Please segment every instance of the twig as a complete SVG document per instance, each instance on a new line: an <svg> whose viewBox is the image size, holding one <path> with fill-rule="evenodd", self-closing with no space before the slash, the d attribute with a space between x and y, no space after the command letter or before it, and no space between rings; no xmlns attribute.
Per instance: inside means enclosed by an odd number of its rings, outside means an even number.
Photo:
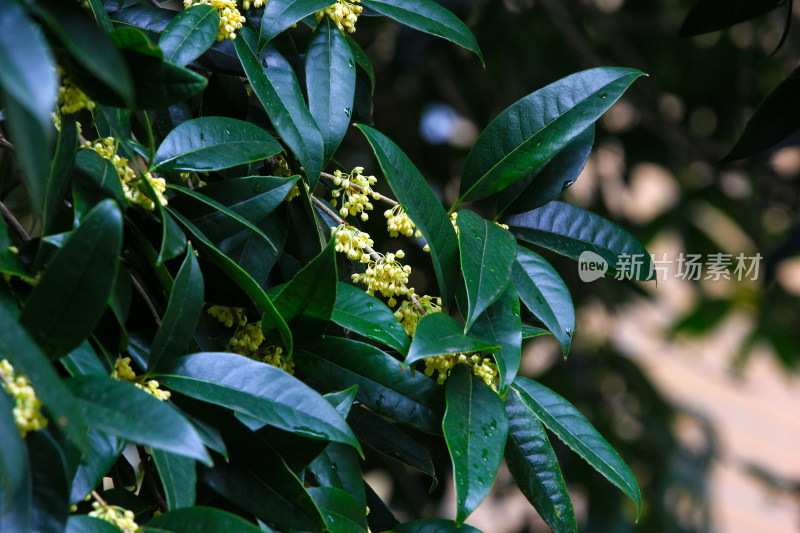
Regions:
<svg viewBox="0 0 800 533"><path fill-rule="evenodd" d="M161 320L155 307L144 289L135 276L131 275L132 282L134 287L139 294L144 300L152 315L157 325L161 326Z"/></svg>
<svg viewBox="0 0 800 533"><path fill-rule="evenodd" d="M99 503L103 506L108 506L108 504L100 495L96 490L92 490L91 493L92 497Z"/></svg>
<svg viewBox="0 0 800 533"><path fill-rule="evenodd" d="M1 201L0 204L0 211L2 214L3 218L15 234L21 241L26 242L30 240L30 237L11 212Z"/></svg>
<svg viewBox="0 0 800 533"><path fill-rule="evenodd" d="M312 194L310 198L313 203L332 218L337 224L346 224L346 221L343 219L336 213L329 208L320 200ZM414 294L409 292L406 295L417 308L421 315L425 315L427 313ZM364 245L364 250L377 262L382 256L368 245Z"/></svg>
<svg viewBox="0 0 800 533"><path fill-rule="evenodd" d="M148 461L148 456L142 445L137 445L136 448L142 465L144 470L144 479L146 480L156 502L162 512L166 512L168 509L168 505L166 501L162 496L155 481L154 477L152 474L153 470Z"/></svg>
<svg viewBox="0 0 800 533"><path fill-rule="evenodd" d="M0 147L4 148L10 152L14 152L15 148L13 144L8 141L3 135L4 134L0 133Z"/></svg>
<svg viewBox="0 0 800 533"><path fill-rule="evenodd" d="M377 195L378 199L384 202L393 206L399 205L400 204L396 201L373 191L372 191L370 195ZM363 187L354 183L350 180L348 187L352 187L360 192L363 192ZM323 177L332 181L337 179L335 176L324 172L320 173L321 177ZM344 178L337 178L343 180Z"/></svg>

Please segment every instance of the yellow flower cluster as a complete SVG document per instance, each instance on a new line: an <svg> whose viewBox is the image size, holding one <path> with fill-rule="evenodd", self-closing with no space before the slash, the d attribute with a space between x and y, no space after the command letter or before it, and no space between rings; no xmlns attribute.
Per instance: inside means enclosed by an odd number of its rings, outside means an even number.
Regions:
<svg viewBox="0 0 800 533"><path fill-rule="evenodd" d="M423 315L435 312L441 312L441 308L442 302L440 297L434 297L426 295L417 298L419 305L424 309L425 313L420 312L419 308L407 298L394 313L395 316L410 337L414 336L418 324Z"/></svg>
<svg viewBox="0 0 800 533"><path fill-rule="evenodd" d="M85 109L91 110L95 108L96 104L68 77L64 75L64 70L59 68L59 73L62 77L59 89L59 94L58 101L59 111L64 114L70 114Z"/></svg>
<svg viewBox="0 0 800 533"><path fill-rule="evenodd" d="M226 39L233 40L236 38L236 31L241 28L246 20L237 9L236 0L183 0L184 8L188 8L197 5L208 5L214 8L219 12L221 19L218 33L216 40L220 42Z"/></svg>
<svg viewBox="0 0 800 533"><path fill-rule="evenodd" d="M297 185L301 182L298 180L289 191L285 197L285 201L290 201L299 196L300 196L300 191ZM308 183L302 182L305 188L306 192L310 191Z"/></svg>
<svg viewBox="0 0 800 533"><path fill-rule="evenodd" d="M458 212L455 212L450 214L450 220L453 227L457 236L459 235L459 229L457 225Z"/></svg>
<svg viewBox="0 0 800 533"><path fill-rule="evenodd" d="M137 178L133 170L128 165L128 160L117 155L117 143L115 137L100 138L94 142L86 141L81 145L81 149L92 149L105 159L112 163L120 179L125 197L130 203L138 205L148 210L153 210L155 206L153 201L140 190L140 178ZM164 178L157 178L148 172L144 176L153 188L161 205L167 205L167 199L165 195L166 185Z"/></svg>
<svg viewBox="0 0 800 533"><path fill-rule="evenodd" d="M0 382L5 390L15 401L15 405L12 411L14 419L20 434L24 438L29 431L41 430L47 426L48 420L42 415L41 410L42 405L29 381L25 376L16 374L13 367L6 358L0 361Z"/></svg>
<svg viewBox="0 0 800 533"><path fill-rule="evenodd" d="M89 513L89 516L95 517L111 523L120 529L125 533L135 533L139 526L134 520L134 513L124 508L94 501L92 505L94 510Z"/></svg>
<svg viewBox="0 0 800 533"><path fill-rule="evenodd" d="M282 354L282 348L272 345L264 345L264 338L261 328L261 321L248 324L242 308L234 308L223 306L211 306L208 310L209 314L228 327L236 326L236 330L229 343L228 350L247 357L279 368L290 374L294 374L294 362L286 359Z"/></svg>
<svg viewBox="0 0 800 533"><path fill-rule="evenodd" d="M350 33L355 33L355 24L363 8L357 4L361 0L353 0L353 2L346 0L337 0L336 3L316 13L316 17L319 22L325 15L330 17L341 31L347 31Z"/></svg>
<svg viewBox="0 0 800 533"><path fill-rule="evenodd" d="M282 348L272 345L271 345L258 349L255 359L283 370L292 375L294 374L294 369L295 365L293 361L287 360L283 355Z"/></svg>
<svg viewBox="0 0 800 533"><path fill-rule="evenodd" d="M384 212L384 215L387 219L387 227L391 237L396 237L400 234L410 237L420 238L422 235L406 212L402 205L398 204Z"/></svg>
<svg viewBox="0 0 800 533"><path fill-rule="evenodd" d="M235 324L239 326L246 325L247 321L244 317L243 308L233 308L225 306L215 306L210 307L207 311L209 315L217 319L227 327L231 327Z"/></svg>
<svg viewBox="0 0 800 533"><path fill-rule="evenodd" d="M335 236L335 251L346 254L349 259L354 260L358 260L364 263L369 262L370 258L369 254L364 251L365 247L370 247L374 244L368 233L362 232L356 228L344 223L336 227L331 227L331 234Z"/></svg>
<svg viewBox="0 0 800 533"><path fill-rule="evenodd" d="M255 8L259 8L264 6L266 2L265 0L253 0L252 4L249 0L244 0L243 3L243 7L245 10L249 10L251 6Z"/></svg>
<svg viewBox="0 0 800 533"><path fill-rule="evenodd" d="M337 169L334 173L334 184L341 188L331 191L332 198L331 203L335 208L337 205L337 198L344 192L344 203L338 211L345 218L348 214L354 216L360 213L360 218L364 221L368 220L368 214L364 211L372 210L373 206L370 200L370 195L374 199L379 199L380 195L374 192L371 188L378 180L373 176L365 176L362 174L364 170L363 167L356 167L349 175L345 175Z"/></svg>
<svg viewBox="0 0 800 533"><path fill-rule="evenodd" d="M137 377L130 365L131 357L118 358L115 362L115 367L111 374L112 379L129 382L154 397L162 401L168 400L171 396L171 392L159 388L159 382L156 380L147 380L143 382L137 381Z"/></svg>
<svg viewBox="0 0 800 533"><path fill-rule="evenodd" d="M394 259L402 259L405 254L401 249L394 253L389 253L384 256L382 255L376 260L370 260L365 273L353 274L351 277L354 282L364 283L367 287L367 293L373 295L377 290L383 296L389 298L388 303L391 307L397 304L395 297L413 293L413 289L409 290L406 284L412 268L407 265L403 266Z"/></svg>
<svg viewBox="0 0 800 533"><path fill-rule="evenodd" d="M190 188L196 187L197 188L201 188L207 185L207 182L203 181L199 176L198 173L192 172L180 172L179 175L182 180L188 184L189 184ZM203 174L208 175L208 173L206 172Z"/></svg>
<svg viewBox="0 0 800 533"><path fill-rule="evenodd" d="M497 366L490 358L476 354L470 355L467 353L454 353L428 357L424 359L426 367L424 373L428 376L432 377L435 371L438 373L437 378L437 383L443 384L456 364L461 363L472 367L473 374L479 376L487 386L491 387L493 391L498 391L499 378Z"/></svg>

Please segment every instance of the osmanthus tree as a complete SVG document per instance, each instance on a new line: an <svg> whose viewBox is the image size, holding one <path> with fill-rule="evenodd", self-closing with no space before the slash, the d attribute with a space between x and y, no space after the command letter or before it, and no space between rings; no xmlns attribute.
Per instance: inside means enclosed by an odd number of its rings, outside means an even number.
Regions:
<svg viewBox="0 0 800 533"><path fill-rule="evenodd" d="M0 234L0 461L0 528L1 532L259 531L404 532L475 531L462 523L488 494L503 457L520 489L555 532L576 531L574 510L549 438L554 434L641 507L640 489L624 461L565 398L518 373L522 339L551 333L568 354L575 323L570 293L557 273L530 245L575 258L589 250L614 269L620 257L642 256L641 280L650 276L647 252L631 235L602 217L553 199L576 179L592 147L594 123L642 72L624 68L597 68L568 76L513 103L483 130L466 158L458 199L448 212L401 148L371 125L350 123L370 106L375 71L352 35L361 14L383 15L481 54L475 39L461 20L431 0L337 0L252 0L186 0L184 9L151 2L9 0L0 11L0 87L2 91L2 226ZM456 521L423 518L401 525L362 477L359 458L376 451L437 479L429 455L405 428L442 436L450 453L457 500ZM402 250L389 249L389 236L429 252L439 292L416 293ZM334 156L351 124L364 135L375 156L355 169L341 168ZM384 212L387 235L371 236L360 228L372 211ZM292 35L311 32L307 47L299 50Z"/></svg>

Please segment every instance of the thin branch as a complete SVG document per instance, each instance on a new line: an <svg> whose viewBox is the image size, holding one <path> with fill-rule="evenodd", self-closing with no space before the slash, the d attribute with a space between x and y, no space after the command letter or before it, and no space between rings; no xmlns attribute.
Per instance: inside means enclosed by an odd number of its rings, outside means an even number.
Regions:
<svg viewBox="0 0 800 533"><path fill-rule="evenodd" d="M393 206L399 205L400 204L396 201L373 191L370 194L370 196L377 195L377 199L382 201ZM363 192L363 187L354 183L350 180L348 187L352 187L360 192ZM321 176L332 181L338 178L334 177L336 176L323 172L322 171ZM342 177L337 179L343 179Z"/></svg>
<svg viewBox="0 0 800 533"><path fill-rule="evenodd" d="M0 201L0 212L3 218L15 234L20 241L26 242L30 240L30 237L8 208Z"/></svg>
<svg viewBox="0 0 800 533"><path fill-rule="evenodd" d="M134 287L139 294L144 300L152 315L157 325L161 326L161 320L155 307L143 287L136 278L135 276L131 275L132 282Z"/></svg>
<svg viewBox="0 0 800 533"><path fill-rule="evenodd" d="M334 220L338 224L346 224L346 221L339 216L339 215L329 208L320 200L312 194L310 197L311 201ZM426 311L419 302L419 301L413 293L407 293L406 295L419 311L421 315L425 315ZM363 248L374 260L378 261L381 257L373 248L366 244Z"/></svg>
<svg viewBox="0 0 800 533"><path fill-rule="evenodd" d="M145 451L143 446L136 445L137 451L144 470L144 478L147 482L150 490L158 505L162 512L166 512L168 509L168 504L158 489L158 486L153 475L153 469L151 464L148 460L148 455Z"/></svg>
<svg viewBox="0 0 800 533"><path fill-rule="evenodd" d="M100 495L96 490L92 490L91 493L92 497L99 503L103 506L107 506L109 505Z"/></svg>
<svg viewBox="0 0 800 533"><path fill-rule="evenodd" d="M11 152L12 152L16 151L14 145L5 138L1 132L0 135L0 147L1 147Z"/></svg>

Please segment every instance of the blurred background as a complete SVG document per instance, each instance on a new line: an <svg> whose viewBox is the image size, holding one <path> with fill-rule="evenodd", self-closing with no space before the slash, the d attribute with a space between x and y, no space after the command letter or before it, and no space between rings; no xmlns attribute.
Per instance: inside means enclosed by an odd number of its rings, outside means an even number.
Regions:
<svg viewBox="0 0 800 533"><path fill-rule="evenodd" d="M634 507L618 491L568 450L557 448L583 532L800 532L800 378L798 374L800 266L797 206L800 189L800 135L754 159L728 164L717 164L735 142L756 105L795 68L800 57L800 34L795 23L780 51L770 56L780 39L788 11L780 7L752 20L700 37L678 38L679 28L695 0L628 1L624 0L443 0L443 4L471 26L486 57L485 70L475 57L447 42L399 26L383 18L361 18L356 36L375 64L377 81L373 108L363 90L353 118L373 122L408 154L447 204L455 200L462 163L478 133L503 109L531 92L579 70L597 66L632 66L648 73L598 123L593 152L579 179L560 199L593 210L634 233L664 266L656 282L634 283L605 278L591 283L580 282L576 263L545 252L571 289L579 322L569 358L562 360L555 342L546 336L524 344L522 373L553 388L579 408L631 465L643 490L645 506L638 524L634 524ZM441 484L426 498L430 480L379 457L368 457L368 480L401 517L452 516L455 510L446 451L430 443ZM467 522L489 533L548 531L502 468L494 491ZM731 254L734 269L736 255L761 256L758 271L738 279L683 279L677 269L680 254L701 254L707 267L709 254ZM362 137L351 131L340 159L347 168L360 164L376 175L380 172ZM412 284L422 293L433 279L423 253L406 259L416 270ZM472 205L473 209L492 214L493 205ZM296 37L302 51L304 34L300 28ZM800 18L800 5L795 2L793 17Z"/></svg>

